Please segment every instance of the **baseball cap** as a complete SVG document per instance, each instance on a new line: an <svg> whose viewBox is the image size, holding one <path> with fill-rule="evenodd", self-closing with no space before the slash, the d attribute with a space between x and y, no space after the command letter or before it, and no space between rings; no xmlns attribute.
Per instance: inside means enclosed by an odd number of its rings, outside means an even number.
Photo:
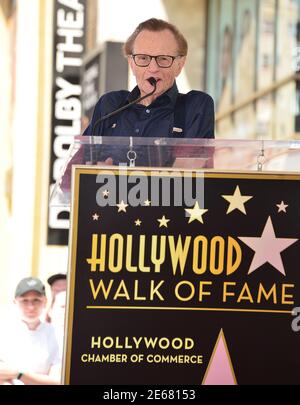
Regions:
<svg viewBox="0 0 300 405"><path fill-rule="evenodd" d="M23 295L27 293L27 292L34 291L42 295L45 295L45 287L43 283L42 283L40 279L33 277L29 277L22 279L18 284L16 288L15 294L15 298Z"/></svg>
<svg viewBox="0 0 300 405"><path fill-rule="evenodd" d="M50 286L57 280L62 279L66 279L66 274L64 273L57 273L53 275L48 278L47 281Z"/></svg>

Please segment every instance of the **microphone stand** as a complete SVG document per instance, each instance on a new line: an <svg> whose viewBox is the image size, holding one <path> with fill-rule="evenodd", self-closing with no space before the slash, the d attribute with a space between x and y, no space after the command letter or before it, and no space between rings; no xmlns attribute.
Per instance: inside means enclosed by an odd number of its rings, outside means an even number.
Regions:
<svg viewBox="0 0 300 405"><path fill-rule="evenodd" d="M134 104L138 103L148 97L154 94L155 90L156 92L157 83L156 79L154 77L150 77L148 80L150 84L154 87L152 91L146 94L119 108L97 119L93 125L91 139L92 137L92 145L94 145L94 132L97 126L98 125L105 120L111 117L112 116L117 114L128 108ZM91 164L93 164L93 154L91 151Z"/></svg>
<svg viewBox="0 0 300 405"><path fill-rule="evenodd" d="M150 84L155 88L149 93L145 94L145 95L138 98L127 104L126 104L118 109L111 112L103 116L96 120L92 128L92 136L94 136L94 131L97 125L101 123L103 121L109 118L114 115L119 113L124 110L128 108L132 105L138 103L148 97L152 95L153 95L156 90L156 86L157 84L156 80L152 77L147 80L151 83Z"/></svg>

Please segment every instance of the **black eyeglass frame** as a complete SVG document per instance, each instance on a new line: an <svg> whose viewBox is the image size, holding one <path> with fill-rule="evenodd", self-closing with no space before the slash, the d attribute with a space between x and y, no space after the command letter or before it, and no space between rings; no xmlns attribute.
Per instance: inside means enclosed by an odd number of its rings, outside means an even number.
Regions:
<svg viewBox="0 0 300 405"><path fill-rule="evenodd" d="M175 59L183 57L183 55L171 56L173 55L158 55L154 56L146 54L132 54L130 55L134 61L135 64L139 67L148 67L150 64L153 58L155 59L157 65L161 68L170 68L173 64ZM137 56L145 56L150 57L150 59L149 63L145 65L141 65L137 63L135 59L136 57ZM161 57L167 57L172 59L170 65L166 66L161 66L158 62L158 58L160 58Z"/></svg>

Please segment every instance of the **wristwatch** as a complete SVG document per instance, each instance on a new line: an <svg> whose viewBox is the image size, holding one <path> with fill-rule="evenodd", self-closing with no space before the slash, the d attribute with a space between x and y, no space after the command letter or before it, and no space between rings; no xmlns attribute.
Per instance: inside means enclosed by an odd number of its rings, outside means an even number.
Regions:
<svg viewBox="0 0 300 405"><path fill-rule="evenodd" d="M19 372L18 377L17 375L17 380L21 380L22 376L23 376L23 372Z"/></svg>

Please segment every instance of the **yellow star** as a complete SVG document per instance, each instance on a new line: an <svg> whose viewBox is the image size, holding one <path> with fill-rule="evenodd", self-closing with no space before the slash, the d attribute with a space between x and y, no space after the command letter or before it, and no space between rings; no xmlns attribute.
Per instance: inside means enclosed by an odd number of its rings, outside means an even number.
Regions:
<svg viewBox="0 0 300 405"><path fill-rule="evenodd" d="M167 224L170 220L165 217L165 215L162 215L164 216L160 219L157 219L157 220L160 224L159 223L159 227L162 227L163 226L167 228L168 226Z"/></svg>
<svg viewBox="0 0 300 405"><path fill-rule="evenodd" d="M226 213L227 214L231 212L236 209L240 210L242 213L246 214L246 211L244 206L245 202L246 202L252 198L254 197L252 196L242 196L240 192L239 186L236 186L235 190L233 195L222 195L222 197L230 203Z"/></svg>
<svg viewBox="0 0 300 405"><path fill-rule="evenodd" d="M99 215L95 213L95 214L92 215L93 220L95 221L96 220L97 222L100 216Z"/></svg>
<svg viewBox="0 0 300 405"><path fill-rule="evenodd" d="M104 197L108 197L109 193L109 192L107 189L102 192L102 193Z"/></svg>
<svg viewBox="0 0 300 405"><path fill-rule="evenodd" d="M126 207L127 209L128 205L127 203L126 205L122 199L121 203L115 205L118 207L118 212L122 212L120 211L126 212Z"/></svg>
<svg viewBox="0 0 300 405"><path fill-rule="evenodd" d="M136 226L140 226L142 222L140 219L138 219L134 221Z"/></svg>
<svg viewBox="0 0 300 405"><path fill-rule="evenodd" d="M283 202L285 201L281 201L281 203L280 204L276 204L276 205L278 208L278 213L281 212L287 213L286 212L286 208L289 206Z"/></svg>
<svg viewBox="0 0 300 405"><path fill-rule="evenodd" d="M209 210L207 209L201 209L198 204L197 200L193 208L187 209L184 210L190 214L189 222L187 223L190 223L195 220L197 220L203 224L203 217L202 219L203 214L207 212Z"/></svg>
<svg viewBox="0 0 300 405"><path fill-rule="evenodd" d="M146 206L150 206L151 202L151 201L147 199L148 200L144 201L144 205Z"/></svg>

